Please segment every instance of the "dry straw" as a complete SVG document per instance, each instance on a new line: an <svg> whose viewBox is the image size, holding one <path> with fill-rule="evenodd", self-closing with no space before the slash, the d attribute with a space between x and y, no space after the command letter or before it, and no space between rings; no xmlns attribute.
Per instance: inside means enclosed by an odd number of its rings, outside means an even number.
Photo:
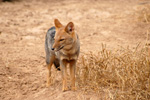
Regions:
<svg viewBox="0 0 150 100"><path fill-rule="evenodd" d="M117 50L108 50L105 45L102 45L102 50L96 53L94 52L90 52L80 57L79 64L77 64L81 67L77 67L76 74L77 72L76 76L78 88L80 88L86 92L88 91L92 91L98 93L104 93L106 97L106 100L150 100L150 49L148 41L149 41L149 30L147 30L147 33L146 46L141 47L139 43L135 49L125 48L121 48ZM140 6L141 9L137 11L138 13L138 19L143 22L144 22L149 25L150 19L150 3L145 3L144 5Z"/></svg>
<svg viewBox="0 0 150 100"><path fill-rule="evenodd" d="M138 16L137 14L139 20L144 22L149 23L150 21L150 2L147 3L146 2L143 6L142 4L140 8L137 12Z"/></svg>
<svg viewBox="0 0 150 100"><path fill-rule="evenodd" d="M77 74L76 78L77 76L78 87L86 91L94 91L97 93L104 91L107 95L108 93L107 99L110 100L150 100L150 64L147 47L140 49L139 44L134 50L127 48L128 49L123 48L114 51L110 50L107 50L105 46L103 44L102 46L102 50L96 53L91 52L83 55L80 59L79 63L80 67L78 67L76 72Z"/></svg>

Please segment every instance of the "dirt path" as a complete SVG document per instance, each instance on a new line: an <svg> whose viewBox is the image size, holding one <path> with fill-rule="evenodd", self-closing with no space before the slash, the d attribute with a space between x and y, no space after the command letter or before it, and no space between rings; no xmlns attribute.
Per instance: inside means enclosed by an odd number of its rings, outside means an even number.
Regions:
<svg viewBox="0 0 150 100"><path fill-rule="evenodd" d="M108 48L112 49L117 48L120 46L124 47L129 45L134 48L139 42L145 43L146 35L146 30L150 28L148 25L137 21L136 12L140 6L138 0L115 0L117 1L109 0L96 0L92 1L88 0L83 0L81 3L80 0L73 1L63 0L64 1L58 0L54 1L50 0L46 0L37 2L33 0L33 1L8 2L0 3L0 99L3 100L60 100L110 100L107 93L103 91L99 95L90 92L85 94L84 89L79 89L75 92L70 91L64 92L61 91L61 79L60 72L58 72L53 69L55 73L53 76L55 80L53 80L53 85L49 88L45 87L46 76L47 70L45 66L44 37L47 31L50 27L54 25L53 22L54 18L58 18L63 24L67 24L70 21L74 21L76 30L80 37L81 45L81 56L86 52L93 51L97 51L101 49L101 45L102 43L106 44Z"/></svg>

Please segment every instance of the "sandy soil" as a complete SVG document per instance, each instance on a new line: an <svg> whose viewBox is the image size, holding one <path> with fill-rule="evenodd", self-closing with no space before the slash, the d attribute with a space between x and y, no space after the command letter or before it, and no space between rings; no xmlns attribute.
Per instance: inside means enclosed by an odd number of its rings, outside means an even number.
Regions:
<svg viewBox="0 0 150 100"><path fill-rule="evenodd" d="M37 2L34 0L31 1L29 0L16 2L0 2L0 100L65 100L110 100L107 93L102 91L99 95L91 92L84 93L84 86L82 90L78 88L75 92L70 91L64 92L61 91L61 73L53 69L54 74L53 83L48 89L45 86L47 71L45 60L44 41L47 30L54 25L53 20L57 18L65 25L70 21L74 21L76 32L79 34L81 43L81 56L86 52L92 51L97 52L95 51L101 50L101 45L102 43L107 45L107 48L112 49L129 46L133 48L139 43L144 44L146 41L146 31L150 29L150 25L138 21L136 15L138 10L144 5L139 4L145 0L137 1L139 0L81 0L69 0L43 0Z"/></svg>

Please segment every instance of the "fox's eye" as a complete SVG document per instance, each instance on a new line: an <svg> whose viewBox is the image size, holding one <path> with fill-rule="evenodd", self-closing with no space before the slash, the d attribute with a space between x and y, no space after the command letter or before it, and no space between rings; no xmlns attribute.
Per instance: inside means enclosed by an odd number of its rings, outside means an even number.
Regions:
<svg viewBox="0 0 150 100"><path fill-rule="evenodd" d="M61 39L58 41L63 41L65 39Z"/></svg>

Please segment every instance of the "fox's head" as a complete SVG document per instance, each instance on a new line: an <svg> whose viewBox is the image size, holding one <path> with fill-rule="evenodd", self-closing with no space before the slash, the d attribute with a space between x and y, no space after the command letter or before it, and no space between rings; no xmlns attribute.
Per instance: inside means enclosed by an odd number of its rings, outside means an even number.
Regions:
<svg viewBox="0 0 150 100"><path fill-rule="evenodd" d="M56 30L56 31L54 39L54 43L52 47L52 50L58 51L62 49L66 49L66 50L71 48L73 44L76 40L77 39L76 35L74 31L74 24L71 22L70 22L65 26L64 26L60 23L58 19L55 19L54 22Z"/></svg>

